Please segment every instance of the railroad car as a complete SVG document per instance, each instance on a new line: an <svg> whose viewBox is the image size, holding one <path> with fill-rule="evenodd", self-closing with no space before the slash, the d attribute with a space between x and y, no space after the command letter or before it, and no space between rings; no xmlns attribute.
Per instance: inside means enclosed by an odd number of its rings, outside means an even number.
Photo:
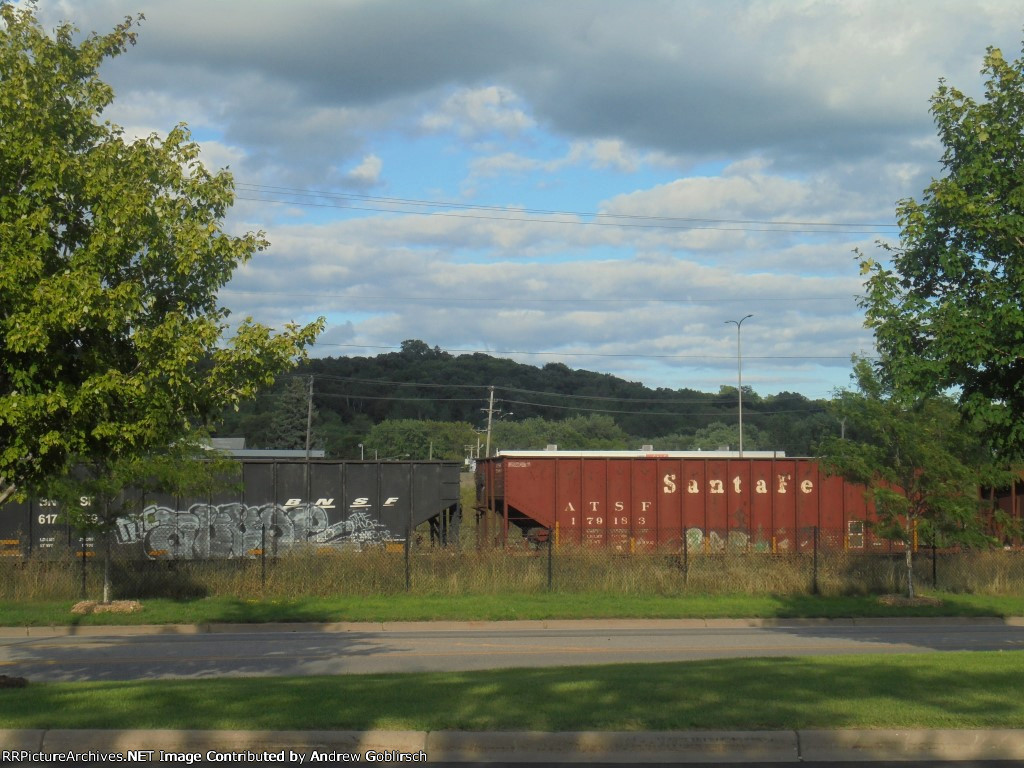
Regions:
<svg viewBox="0 0 1024 768"><path fill-rule="evenodd" d="M300 546L328 549L402 542L420 523L429 522L432 538L442 543L457 536L461 513L459 498L460 462L243 459L239 463L239 482L198 499L157 495L142 498L138 513L118 520L114 535L114 554L149 559L219 559L254 556L264 550L275 555ZM85 537L68 526L59 503L44 498L0 506L0 555L56 555L70 550L88 554L95 544L91 537Z"/></svg>
<svg viewBox="0 0 1024 768"><path fill-rule="evenodd" d="M816 460L768 452L745 452L743 459L731 452L576 451L502 451L495 457L477 461L477 508L500 514L506 541L510 529L518 528L536 537L555 536L555 542L605 547L623 551L679 550L686 547L695 552L750 550L777 553L811 551L816 529L821 547L889 551L890 542L873 536L868 523L875 515L862 487L825 474Z"/></svg>
<svg viewBox="0 0 1024 768"><path fill-rule="evenodd" d="M695 552L754 551L777 553L811 551L816 545L833 549L885 552L894 550L893 542L873 534L870 524L876 516L863 486L826 474L815 458L790 458L778 452L746 451L741 459L735 452L573 451L539 451L502 451L495 457L478 460L476 474L476 510L498 513L504 526L498 537L508 543L510 530L519 529L535 542L554 536L554 542L611 548L620 551L687 550ZM1018 482L1004 490L982 489L979 494L1021 526L1024 483ZM1020 546L1021 541L989 519L989 532L1003 546Z"/></svg>

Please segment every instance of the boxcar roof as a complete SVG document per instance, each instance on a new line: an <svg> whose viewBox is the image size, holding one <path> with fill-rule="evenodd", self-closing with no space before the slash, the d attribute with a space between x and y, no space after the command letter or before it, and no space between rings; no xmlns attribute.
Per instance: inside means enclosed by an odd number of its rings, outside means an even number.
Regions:
<svg viewBox="0 0 1024 768"><path fill-rule="evenodd" d="M511 451L503 450L497 452L496 457L521 458L704 458L741 458L738 451L719 450L699 451L613 450L549 450ZM745 451L741 454L743 458L757 458L761 459L786 458L785 451Z"/></svg>

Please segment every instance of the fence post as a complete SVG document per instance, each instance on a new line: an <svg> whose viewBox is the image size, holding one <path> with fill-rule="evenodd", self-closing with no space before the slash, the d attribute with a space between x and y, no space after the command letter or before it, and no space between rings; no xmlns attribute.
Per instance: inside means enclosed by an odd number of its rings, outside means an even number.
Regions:
<svg viewBox="0 0 1024 768"><path fill-rule="evenodd" d="M937 576L937 548L935 539L933 534L932 548L932 588L936 590L938 589Z"/></svg>
<svg viewBox="0 0 1024 768"><path fill-rule="evenodd" d="M407 526L407 530L405 540L404 552L405 570L405 588L406 592L411 591L411 539L412 531L411 526Z"/></svg>
<svg viewBox="0 0 1024 768"><path fill-rule="evenodd" d="M688 533L684 525L683 530L683 578L684 588L688 588Z"/></svg>
<svg viewBox="0 0 1024 768"><path fill-rule="evenodd" d="M549 592L553 590L553 539L554 531L549 529L547 544L547 588Z"/></svg>
<svg viewBox="0 0 1024 768"><path fill-rule="evenodd" d="M81 599L86 599L87 595L87 569L86 546L86 540L85 533L83 530L81 538Z"/></svg>
<svg viewBox="0 0 1024 768"><path fill-rule="evenodd" d="M818 572L818 558L819 536L819 530L818 526L814 526L813 531L813 567L812 590L812 594L817 595L819 594Z"/></svg>
<svg viewBox="0 0 1024 768"><path fill-rule="evenodd" d="M261 566L261 588L265 593L266 587L266 525L264 521L261 530L261 546L260 550Z"/></svg>

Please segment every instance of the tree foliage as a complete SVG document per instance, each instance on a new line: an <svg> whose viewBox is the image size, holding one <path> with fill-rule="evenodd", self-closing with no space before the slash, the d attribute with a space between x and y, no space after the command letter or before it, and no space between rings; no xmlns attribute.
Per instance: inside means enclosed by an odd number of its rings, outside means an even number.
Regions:
<svg viewBox="0 0 1024 768"><path fill-rule="evenodd" d="M909 399L889 389L866 360L855 361L856 391L842 390L833 402L837 417L846 421L846 438L832 437L821 445L824 469L866 487L877 512L876 533L905 546L909 591L913 597L913 545L915 539L944 546L952 544L978 544L987 542L978 487L1000 487L1013 476L996 462L978 432L963 424L951 399L938 395Z"/></svg>
<svg viewBox="0 0 1024 768"><path fill-rule="evenodd" d="M689 448L696 433L715 423L736 423L738 406L735 387L724 387L717 394L688 389L654 389L607 374L578 370L556 363L537 367L479 353L454 355L416 340L405 340L400 351L369 357L316 358L300 364L296 374L314 376L314 399L319 415L314 417L314 432L322 435L324 446L331 456L352 458L374 424L397 419L467 422L479 430L485 426L489 386L496 386L495 409L514 414L515 424L535 418L549 432L548 423L590 415L603 409L624 434L620 448L650 444L664 450ZM744 445L760 433L755 446L797 456L813 455L813 447L826 433L838 434L839 425L827 411L824 402L791 392L762 396L745 387L744 396ZM281 382L270 395L226 412L220 435L245 436L251 445L263 445L269 416L286 383ZM500 444L509 449L535 445L543 438L531 435L527 441Z"/></svg>
<svg viewBox="0 0 1024 768"><path fill-rule="evenodd" d="M32 488L67 471L75 461L109 466L160 449L252 394L294 363L322 326L322 320L303 326L291 324L278 333L247 318L225 344L228 311L217 303L217 293L238 266L267 245L262 233L230 235L221 224L235 197L230 173L207 171L185 125L176 126L166 135L132 140L100 116L115 96L97 74L102 63L135 43L138 20L128 18L107 34L94 33L75 43L77 29L64 23L48 36L35 18L34 8L0 4L0 425L0 477L5 487Z"/></svg>
<svg viewBox="0 0 1024 768"><path fill-rule="evenodd" d="M896 389L909 393L955 392L961 412L985 429L997 447L1009 455L1024 456L1024 58L1008 63L997 48L989 48L984 60L985 90L983 100L976 101L942 80L930 104L944 150L941 161L944 173L927 187L920 200L902 200L896 209L902 237L898 246L886 246L892 265L862 257L862 273L868 275L863 299L868 325L873 329L885 376Z"/></svg>
<svg viewBox="0 0 1024 768"><path fill-rule="evenodd" d="M684 449L689 450L716 450L723 448L730 450L737 450L739 443L739 428L738 423L727 424L720 422L716 422L696 431L693 436L688 439ZM744 423L744 449L749 450L766 450L771 448L770 442L757 427Z"/></svg>
<svg viewBox="0 0 1024 768"><path fill-rule="evenodd" d="M69 472L50 478L44 485L47 498L58 501L62 517L81 535L92 534L99 540L104 564L102 601L110 602L113 587L111 577L111 539L118 520L139 514L147 497L157 494L194 498L218 490L227 490L232 486L240 486L240 465L231 459L204 448L199 443L180 441L164 447L161 451L108 459L79 461Z"/></svg>
<svg viewBox="0 0 1024 768"><path fill-rule="evenodd" d="M442 422L406 419L402 420L388 420L374 426L369 432L364 442L364 457L392 460L461 460L468 455L467 446L475 446L477 437L471 425L463 422Z"/></svg>
<svg viewBox="0 0 1024 768"><path fill-rule="evenodd" d="M494 425L492 439L492 452L496 450L541 450L552 444L563 450L620 450L638 447L610 416L593 414L588 416L576 416L562 420L552 421L539 418L531 418L520 421L501 421Z"/></svg>
<svg viewBox="0 0 1024 768"><path fill-rule="evenodd" d="M265 448L298 450L305 449L307 440L307 425L317 424L319 420L315 405L311 415L309 405L308 380L300 377L292 377L286 381L269 414L266 434L263 441L257 445ZM315 434L310 434L311 446L317 442Z"/></svg>

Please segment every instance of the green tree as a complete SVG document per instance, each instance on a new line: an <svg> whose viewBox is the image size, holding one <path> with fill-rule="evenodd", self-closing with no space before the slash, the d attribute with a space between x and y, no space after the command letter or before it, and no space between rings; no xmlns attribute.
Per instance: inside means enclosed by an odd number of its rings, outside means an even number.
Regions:
<svg viewBox="0 0 1024 768"><path fill-rule="evenodd" d="M392 419L377 424L371 429L364 442L364 450L368 453L366 457L370 458L374 455L381 459L442 460L462 460L466 455L465 446L476 443L476 434L470 424L462 422L443 422L408 419Z"/></svg>
<svg viewBox="0 0 1024 768"><path fill-rule="evenodd" d="M112 597L111 562L111 547L114 527L119 519L137 515L147 494L157 493L195 497L239 482L239 463L206 448L198 443L181 441L164 447L162 451L97 461L81 460L70 472L51 478L44 486L46 497L60 501L63 516L74 530L83 535L92 534L101 546L103 569L102 602L109 603Z"/></svg>
<svg viewBox="0 0 1024 768"><path fill-rule="evenodd" d="M492 433L492 450L540 450L553 443L563 450L623 450L632 447L633 440L620 428L610 416L603 415L573 416L565 420L551 421L540 418L531 418L520 421L502 421L495 424Z"/></svg>
<svg viewBox="0 0 1024 768"><path fill-rule="evenodd" d="M318 420L318 414L314 405L311 422L310 416L309 387L309 380L297 377L288 380L276 394L269 415L267 430L262 448L299 450L305 449L307 440L307 425L313 433L313 423ZM310 435L311 445L317 441L315 433Z"/></svg>
<svg viewBox="0 0 1024 768"><path fill-rule="evenodd" d="M901 230L899 246L885 246L892 265L861 256L861 272L868 276L863 300L868 326L873 329L884 375L896 389L908 393L955 392L961 412L985 429L999 449L1011 455L1024 457L1024 176L1024 58L1008 63L997 48L988 48L982 71L986 78L984 98L978 102L941 80L930 106L944 149L941 161L944 173L927 187L920 200L906 199L897 204L897 217Z"/></svg>
<svg viewBox="0 0 1024 768"><path fill-rule="evenodd" d="M76 44L76 29L66 22L48 36L35 18L35 7L0 4L0 427L0 477L5 493L33 491L79 462L101 477L132 457L158 454L225 409L250 396L296 362L322 327L323 319L303 326L290 324L277 333L247 317L226 342L228 311L217 303L217 293L238 266L267 245L262 234L228 235L220 223L234 200L232 177L226 171L210 172L199 161L199 147L180 124L162 138L156 135L132 141L100 116L115 96L97 72L104 60L121 54L136 41L137 20L129 18L106 34L90 34Z"/></svg>
<svg viewBox="0 0 1024 768"><path fill-rule="evenodd" d="M846 421L847 438L832 437L821 443L822 463L826 471L864 485L875 506L877 517L876 533L903 546L905 553L907 590L909 598L914 596L913 565L914 538L943 545L985 543L978 488L1003 485L1012 475L998 466L978 433L962 423L952 400L940 395L906 398L889 388L865 359L855 360L854 376L859 390L840 392L834 402L837 417Z"/></svg>
<svg viewBox="0 0 1024 768"><path fill-rule="evenodd" d="M715 450L722 448L729 450L737 450L739 443L739 424L726 424L722 422L714 422L706 427L697 430L689 440L686 446L686 450ZM763 450L769 448L766 439L758 428L746 422L743 428L745 450Z"/></svg>

